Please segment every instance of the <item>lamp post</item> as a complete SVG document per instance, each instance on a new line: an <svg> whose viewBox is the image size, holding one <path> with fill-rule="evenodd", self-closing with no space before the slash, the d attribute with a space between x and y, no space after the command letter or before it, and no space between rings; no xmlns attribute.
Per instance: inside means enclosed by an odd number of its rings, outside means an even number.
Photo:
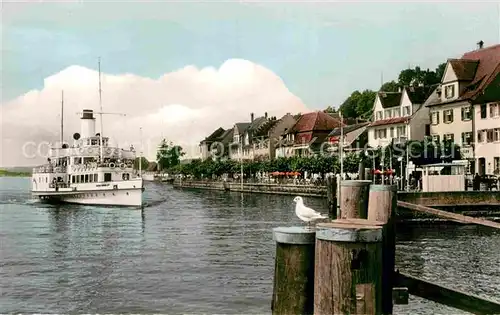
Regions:
<svg viewBox="0 0 500 315"><path fill-rule="evenodd" d="M400 170L399 174L400 178L400 189L402 192L403 188L403 157L399 156L401 157L398 157L398 161L400 162Z"/></svg>

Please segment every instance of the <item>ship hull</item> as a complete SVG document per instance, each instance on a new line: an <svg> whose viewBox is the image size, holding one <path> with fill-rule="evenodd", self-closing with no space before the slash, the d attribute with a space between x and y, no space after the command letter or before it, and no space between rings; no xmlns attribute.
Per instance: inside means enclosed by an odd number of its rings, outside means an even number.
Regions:
<svg viewBox="0 0 500 315"><path fill-rule="evenodd" d="M35 184L32 190L32 195L42 201L57 203L67 203L91 205L126 206L141 207L143 203L143 185L142 178L128 181L101 183L85 183L74 185L70 187L37 187Z"/></svg>
<svg viewBox="0 0 500 315"><path fill-rule="evenodd" d="M57 193L53 192L32 192L33 196L43 201L54 203L66 203L88 205L124 206L138 207L142 207L142 188L137 189L126 189L116 190L112 192L105 192L97 190L94 191L78 192Z"/></svg>

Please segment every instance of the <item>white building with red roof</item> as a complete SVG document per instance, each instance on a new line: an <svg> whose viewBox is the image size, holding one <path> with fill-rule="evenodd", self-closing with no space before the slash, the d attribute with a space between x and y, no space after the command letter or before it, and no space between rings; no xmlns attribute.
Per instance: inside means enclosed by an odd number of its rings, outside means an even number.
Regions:
<svg viewBox="0 0 500 315"><path fill-rule="evenodd" d="M462 158L470 160L470 172L482 174L500 174L500 87L499 83L500 69L500 45L483 48L483 42L478 42L478 49L466 53L459 59L449 59L440 85L430 97L427 103L431 117L430 134L435 142L446 140L452 141L460 145L462 152Z"/></svg>
<svg viewBox="0 0 500 315"><path fill-rule="evenodd" d="M373 148L386 146L392 143L401 143L410 140L418 140L422 141L428 132L429 119L428 110L424 105L425 101L432 91L433 87L425 86L410 86L402 89L398 92L378 92L374 103L372 123L368 126L368 145Z"/></svg>

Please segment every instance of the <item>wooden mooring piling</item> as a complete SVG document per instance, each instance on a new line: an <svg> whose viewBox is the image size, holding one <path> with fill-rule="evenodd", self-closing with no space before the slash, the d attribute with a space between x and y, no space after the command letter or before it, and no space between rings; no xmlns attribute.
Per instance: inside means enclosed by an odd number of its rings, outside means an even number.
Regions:
<svg viewBox="0 0 500 315"><path fill-rule="evenodd" d="M395 210L399 206L465 223L472 223L499 229L499 224L491 221L453 214L431 208L397 201L397 187L390 185L375 185L362 181L344 181L340 183L340 211L339 218L325 223L318 223L315 228L295 227L282 227L273 229L273 236L276 242L276 254L272 308L273 315L296 314L393 314L393 304L408 304L408 293L476 314L500 314L500 303L484 298L458 291L405 274L396 270L395 261ZM328 196L330 215L332 213L335 196L333 192Z"/></svg>
<svg viewBox="0 0 500 315"><path fill-rule="evenodd" d="M282 227L273 229L273 238L276 243L276 252L274 282L272 304L272 314L302 314L306 315L313 314L314 293L314 268L315 246L315 231L304 227Z"/></svg>

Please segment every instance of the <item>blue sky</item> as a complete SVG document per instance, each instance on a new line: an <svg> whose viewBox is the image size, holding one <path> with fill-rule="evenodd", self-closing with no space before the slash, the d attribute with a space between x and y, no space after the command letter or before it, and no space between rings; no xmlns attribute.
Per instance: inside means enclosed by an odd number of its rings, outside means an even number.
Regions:
<svg viewBox="0 0 500 315"><path fill-rule="evenodd" d="M216 2L218 3L145 2L141 3L117 2L92 3L79 1L63 3L4 3L2 13L2 101L9 100L30 90L42 88L43 79L71 65L79 65L95 69L98 56L102 58L103 72L115 74L128 73L154 78L188 65L218 67L229 58L242 58L263 65L281 77L291 92L300 97L309 108L324 108L329 105L338 105L355 89L378 89L383 71L384 81L395 79L401 69L416 65L433 68L448 58L459 57L463 52L475 49L475 43L482 39L487 47L500 41L499 12L498 2L469 3L465 2L418 2L390 2L254 3Z"/></svg>

